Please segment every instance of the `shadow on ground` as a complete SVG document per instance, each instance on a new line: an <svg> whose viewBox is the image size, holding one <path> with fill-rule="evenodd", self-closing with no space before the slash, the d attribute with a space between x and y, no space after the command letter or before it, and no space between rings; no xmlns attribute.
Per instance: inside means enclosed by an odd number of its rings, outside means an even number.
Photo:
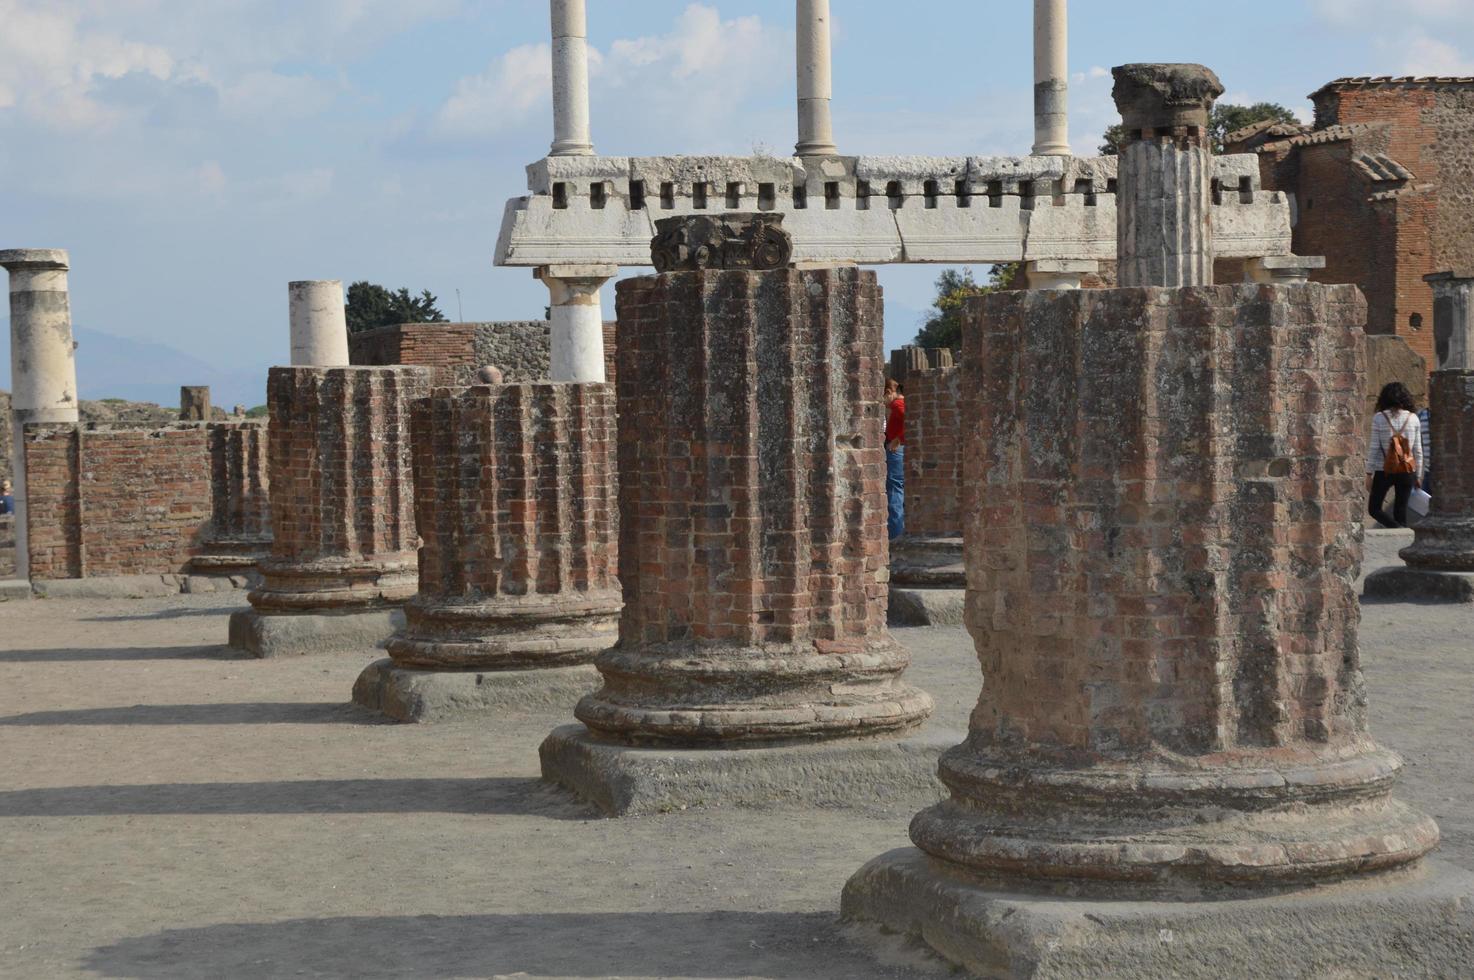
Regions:
<svg viewBox="0 0 1474 980"><path fill-rule="evenodd" d="M138 815L229 815L446 813L458 814L527 815L573 820L597 819L596 810L579 802L572 794L534 778L487 777L481 778L364 779L218 783L180 783L137 785L102 785L25 789L0 792L0 817L64 817Z"/></svg>
<svg viewBox="0 0 1474 980"><path fill-rule="evenodd" d="M183 646L129 647L94 649L56 648L0 651L0 663L50 663L167 660L236 660L253 658L224 645L210 646Z"/></svg>
<svg viewBox="0 0 1474 980"><path fill-rule="evenodd" d="M239 606L179 607L169 608L146 613L84 617L79 618L81 622L137 622L160 621L193 617L224 617L238 609L250 608L243 597Z"/></svg>
<svg viewBox="0 0 1474 980"><path fill-rule="evenodd" d="M191 978L207 976L254 980L286 976L345 977L501 977L510 976L600 978L688 977L693 978L765 977L780 980L879 975L876 964L840 936L835 916L827 913L717 913L580 913L302 919L260 924L226 924L194 929L171 930L98 948L85 959L85 966L105 977ZM895 976L917 976L908 970Z"/></svg>
<svg viewBox="0 0 1474 980"><path fill-rule="evenodd" d="M193 725L294 724L348 724L373 725L394 724L390 720L366 711L352 704L257 702L253 703L232 703L122 706L34 712L0 718L0 726L24 726Z"/></svg>

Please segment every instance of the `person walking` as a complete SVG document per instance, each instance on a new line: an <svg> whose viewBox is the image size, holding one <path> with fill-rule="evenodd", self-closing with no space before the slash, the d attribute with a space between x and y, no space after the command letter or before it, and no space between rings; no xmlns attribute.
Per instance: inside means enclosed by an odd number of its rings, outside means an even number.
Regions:
<svg viewBox="0 0 1474 980"><path fill-rule="evenodd" d="M1407 528L1407 506L1413 490L1420 486L1424 463L1424 448L1419 417L1415 413L1415 404L1407 387L1399 382L1391 382L1383 388L1378 398L1368 448L1367 461L1368 513L1383 528ZM1393 513L1390 518L1385 512L1385 501L1389 489L1395 492Z"/></svg>
<svg viewBox="0 0 1474 980"><path fill-rule="evenodd" d="M904 532L904 454L905 432L905 403L902 385L894 379L886 381L885 398L887 409L887 418L884 437L885 441L887 470L886 485L888 501L888 534L891 541L899 538Z"/></svg>

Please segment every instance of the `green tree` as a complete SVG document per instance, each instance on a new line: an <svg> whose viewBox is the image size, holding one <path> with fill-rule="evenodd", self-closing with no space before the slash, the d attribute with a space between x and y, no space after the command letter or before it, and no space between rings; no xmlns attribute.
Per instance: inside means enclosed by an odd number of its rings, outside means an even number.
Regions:
<svg viewBox="0 0 1474 980"><path fill-rule="evenodd" d="M408 323L435 323L446 322L446 318L437 307L437 297L425 289L417 296L412 296L407 288L391 291L381 286L364 281L352 283L347 292L346 312L347 326L351 334L384 326Z"/></svg>
<svg viewBox="0 0 1474 980"><path fill-rule="evenodd" d="M1215 105L1210 118L1210 135L1214 153L1221 154L1225 152L1225 140L1230 133L1262 121L1271 121L1279 123L1299 124L1294 112L1279 103L1261 102L1248 106L1225 103ZM1123 125L1116 124L1106 128L1099 151L1103 155L1116 155L1125 140L1126 132Z"/></svg>
<svg viewBox="0 0 1474 980"><path fill-rule="evenodd" d="M942 272L936 282L937 295L931 312L916 336L915 343L919 346L930 348L957 348L961 346L961 318L963 306L967 299L1010 288L1020 270L1018 262L991 266L987 285L977 283L971 269L947 269Z"/></svg>

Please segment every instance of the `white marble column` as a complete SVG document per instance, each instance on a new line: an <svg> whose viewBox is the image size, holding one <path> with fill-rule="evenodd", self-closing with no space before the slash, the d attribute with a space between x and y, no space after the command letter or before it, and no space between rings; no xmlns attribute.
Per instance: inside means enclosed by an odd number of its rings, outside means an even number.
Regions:
<svg viewBox="0 0 1474 980"><path fill-rule="evenodd" d="M289 283L289 309L291 340L291 367L347 367L350 363L344 292L341 280L299 281Z"/></svg>
<svg viewBox="0 0 1474 980"><path fill-rule="evenodd" d="M606 380L603 323L600 290L617 272L617 267L611 265L546 266L536 270L536 275L548 287L550 294L550 341L551 351L550 380L554 382L602 383Z"/></svg>
<svg viewBox="0 0 1474 980"><path fill-rule="evenodd" d="M829 0L797 0L797 64L799 137L795 153L800 156L835 155L839 152L834 142L831 113L832 93L831 38Z"/></svg>
<svg viewBox="0 0 1474 980"><path fill-rule="evenodd" d="M1043 259L1030 261L1025 264L1024 273L1027 288L1034 290L1072 290L1082 288L1084 276L1099 274L1099 262L1092 260Z"/></svg>
<svg viewBox="0 0 1474 980"><path fill-rule="evenodd" d="M550 152L552 156L593 156L590 123L587 30L585 0L551 0L554 139Z"/></svg>
<svg viewBox="0 0 1474 980"><path fill-rule="evenodd" d="M0 265L10 273L10 330L11 336L13 491L15 506L16 568L18 578L29 578L26 471L23 434L26 423L76 424L79 420L75 358L68 292L69 253L58 249L0 250Z"/></svg>
<svg viewBox="0 0 1474 980"><path fill-rule="evenodd" d="M1071 155L1068 134L1068 25L1067 0L1035 0L1034 40L1035 56L1035 142L1032 152L1036 155Z"/></svg>

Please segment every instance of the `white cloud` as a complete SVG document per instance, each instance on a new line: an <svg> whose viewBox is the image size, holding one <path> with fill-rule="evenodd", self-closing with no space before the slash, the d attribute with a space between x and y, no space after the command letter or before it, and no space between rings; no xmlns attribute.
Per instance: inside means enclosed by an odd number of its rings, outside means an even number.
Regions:
<svg viewBox="0 0 1474 980"><path fill-rule="evenodd" d="M730 110L756 90L791 76L792 35L766 25L758 15L724 19L717 7L691 2L671 24L667 33L614 40L602 51L595 42L589 49L592 98L596 105L614 105L624 128L650 127L668 141L671 152L692 149L674 141L703 135L713 113L692 112L690 107L718 103ZM547 43L518 46L500 57L483 73L462 78L435 115L431 129L439 136L454 138L478 138L514 129L551 115L551 48ZM601 119L596 112L595 125L597 143ZM624 112L626 107L637 107L638 112Z"/></svg>
<svg viewBox="0 0 1474 980"><path fill-rule="evenodd" d="M1404 74L1415 75L1474 76L1474 57L1468 57L1451 44L1423 35L1415 35L1408 40L1405 46L1405 55L1399 71Z"/></svg>

